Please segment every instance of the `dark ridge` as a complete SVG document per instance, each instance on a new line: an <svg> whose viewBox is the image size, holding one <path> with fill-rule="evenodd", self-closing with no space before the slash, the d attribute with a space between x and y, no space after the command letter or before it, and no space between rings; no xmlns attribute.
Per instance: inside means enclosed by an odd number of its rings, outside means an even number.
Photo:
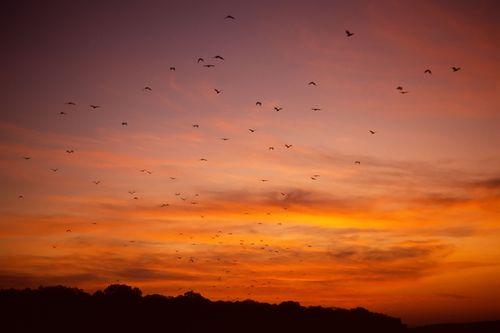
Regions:
<svg viewBox="0 0 500 333"><path fill-rule="evenodd" d="M482 321L484 322L460 323L456 323L438 324L428 325L414 328L410 331L413 333L496 333L500 332L500 321Z"/></svg>
<svg viewBox="0 0 500 333"><path fill-rule="evenodd" d="M257 333L266 332L337 332L341 333L354 332L368 332L386 333L407 332L407 328L400 319L381 314L371 312L363 308L348 309L328 308L318 306L304 307L297 302L289 301L278 304L261 303L250 300L232 302L224 301L212 301L195 292L188 292L183 295L174 297L155 294L143 296L141 290L125 285L115 284L93 294L87 293L80 289L61 286L19 290L13 289L0 289L0 324L3 332L174 332L253 332Z"/></svg>

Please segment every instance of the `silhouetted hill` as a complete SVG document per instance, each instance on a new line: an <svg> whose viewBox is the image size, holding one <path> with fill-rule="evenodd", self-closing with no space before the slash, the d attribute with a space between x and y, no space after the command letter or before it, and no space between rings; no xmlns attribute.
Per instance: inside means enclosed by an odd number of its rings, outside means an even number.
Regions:
<svg viewBox="0 0 500 333"><path fill-rule="evenodd" d="M372 312L362 308L348 309L316 307L303 307L298 303L289 301L278 304L261 303L250 300L239 302L211 301L194 292L188 292L181 296L169 297L158 295L142 296L141 290L125 285L111 285L102 291L98 291L91 295L79 289L60 286L18 290L0 290L1 327L7 328L4 332L165 332L295 332L375 332L380 333L407 332L406 326L399 319Z"/></svg>
<svg viewBox="0 0 500 333"><path fill-rule="evenodd" d="M413 333L496 333L500 332L500 321L487 321L483 322L463 323L438 324L425 326L414 328L410 331Z"/></svg>

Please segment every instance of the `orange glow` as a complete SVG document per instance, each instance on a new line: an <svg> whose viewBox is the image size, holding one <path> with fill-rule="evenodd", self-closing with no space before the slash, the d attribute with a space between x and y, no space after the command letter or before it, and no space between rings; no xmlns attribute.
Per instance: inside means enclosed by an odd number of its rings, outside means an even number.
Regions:
<svg viewBox="0 0 500 333"><path fill-rule="evenodd" d="M6 42L13 52L4 59L7 80L2 80L3 93L9 92L0 117L0 215L0 288L61 284L93 290L118 281L139 287L146 293L176 294L193 289L212 299L253 299L272 302L293 299L302 303L344 307L360 306L401 317L406 323L495 319L500 316L500 209L499 52L496 3L466 4L424 1L413 4L388 1L356 3L320 1L303 9L303 2L220 3L214 6L200 2L197 11L180 2L175 6L153 1L154 5L136 8L132 4L123 11L137 15L137 21L118 15L104 4L97 6L102 16L89 15L97 9L85 4L71 22L36 17L47 30L24 30L25 21L8 22L19 39ZM195 62L198 56L217 67L205 68ZM228 10L238 19L234 23L223 22ZM395 88L401 85L411 92L401 95ZM68 2L59 13L72 10ZM346 28L356 33L346 39ZM221 53L225 61L210 58ZM453 65L463 68L455 73L450 69ZM140 90L151 85L151 93ZM75 100L76 107L63 104ZM101 106L93 111L89 103ZM312 79L318 86L307 86Z"/></svg>

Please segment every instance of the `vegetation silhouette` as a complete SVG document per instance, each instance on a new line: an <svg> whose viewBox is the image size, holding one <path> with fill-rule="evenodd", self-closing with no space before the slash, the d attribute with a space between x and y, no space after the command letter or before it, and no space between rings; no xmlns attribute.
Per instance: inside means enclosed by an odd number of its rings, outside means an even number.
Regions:
<svg viewBox="0 0 500 333"><path fill-rule="evenodd" d="M191 291L179 296L172 297L155 294L143 296L140 289L120 284L115 284L93 294L87 293L80 289L61 286L47 287L40 287L36 289L0 289L0 310L3 318L0 327L6 328L5 332L230 332L234 333L243 332L380 332L388 333L407 332L406 326L399 319L382 314L374 313L362 308L349 309L327 308L318 306L304 307L297 302L289 301L278 304L261 303L251 300L230 302L226 301L211 301L199 294Z"/></svg>
<svg viewBox="0 0 500 333"><path fill-rule="evenodd" d="M487 333L500 332L500 321L429 325L409 329L400 319L369 311L363 308L345 309L316 306L305 307L294 301L288 301L277 304L260 303L252 300L236 301L212 301L191 290L179 296L165 296L157 294L143 296L140 289L121 284L114 284L92 294L87 293L80 289L61 286L41 287L34 289L0 289L0 328L2 332L180 332L230 332L234 333L259 332L337 332L341 333L358 332L394 333L398 332L423 333Z"/></svg>
<svg viewBox="0 0 500 333"><path fill-rule="evenodd" d="M496 321L485 321L481 322L461 323L454 323L440 324L428 325L414 328L411 333L496 333L500 332L500 321Z"/></svg>

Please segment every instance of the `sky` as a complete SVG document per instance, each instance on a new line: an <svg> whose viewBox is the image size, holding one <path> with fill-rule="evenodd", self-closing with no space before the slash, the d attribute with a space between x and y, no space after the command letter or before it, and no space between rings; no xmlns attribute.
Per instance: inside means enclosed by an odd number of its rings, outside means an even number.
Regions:
<svg viewBox="0 0 500 333"><path fill-rule="evenodd" d="M211 299L253 299L271 303L294 299L304 305L348 307L361 306L402 318L408 324L495 319L500 318L500 96L499 92L500 48L499 4L492 1L74 1L24 1L5 4L1 16L0 143L0 288L63 284L93 291L118 282L140 287L144 293L176 295L192 289Z"/></svg>

